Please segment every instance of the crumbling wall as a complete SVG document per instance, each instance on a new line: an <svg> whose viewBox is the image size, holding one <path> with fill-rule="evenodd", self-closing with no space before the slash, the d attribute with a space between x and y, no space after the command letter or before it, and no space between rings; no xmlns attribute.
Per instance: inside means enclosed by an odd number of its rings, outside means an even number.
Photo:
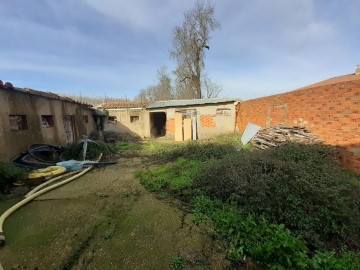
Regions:
<svg viewBox="0 0 360 270"><path fill-rule="evenodd" d="M59 100L41 96L36 94L33 94L19 90L0 88L0 161L7 161L20 152L27 150L28 145L36 143L43 143L59 145L66 145L66 140L63 120L65 115L75 115L75 139L79 139L84 135L88 135L96 128L93 122L91 110L88 108L76 103L63 100ZM9 115L22 115L26 116L27 128L23 130L11 130L9 119ZM53 116L53 125L50 127L43 127L41 117L43 115ZM87 116L88 123L85 123L84 116Z"/></svg>
<svg viewBox="0 0 360 270"><path fill-rule="evenodd" d="M281 94L245 101L238 104L237 109L238 113L236 122L237 128L240 132L244 131L246 125L250 122L260 126L264 128L281 124L304 126L326 143L340 146L343 158L342 162L344 166L360 173L360 76L358 80L354 80L345 82L322 86L313 87Z"/></svg>

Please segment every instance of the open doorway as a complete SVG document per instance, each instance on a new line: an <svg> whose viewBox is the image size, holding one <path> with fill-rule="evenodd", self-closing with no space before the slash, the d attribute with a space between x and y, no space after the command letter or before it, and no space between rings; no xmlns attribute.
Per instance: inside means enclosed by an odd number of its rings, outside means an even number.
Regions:
<svg viewBox="0 0 360 270"><path fill-rule="evenodd" d="M150 114L150 120L151 132L151 136L155 138L160 137L162 137L166 135L166 113L164 112L153 112L151 113Z"/></svg>

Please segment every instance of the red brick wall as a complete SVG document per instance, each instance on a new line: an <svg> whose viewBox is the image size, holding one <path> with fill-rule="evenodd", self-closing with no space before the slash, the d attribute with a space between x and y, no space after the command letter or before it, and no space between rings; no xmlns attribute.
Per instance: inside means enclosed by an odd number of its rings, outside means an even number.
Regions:
<svg viewBox="0 0 360 270"><path fill-rule="evenodd" d="M214 117L211 115L201 115L200 118L201 127L210 128L212 128L216 127L216 122L215 124Z"/></svg>
<svg viewBox="0 0 360 270"><path fill-rule="evenodd" d="M249 122L256 124L264 128L281 124L305 126L309 130L316 135L326 143L341 146L343 157L343 164L347 167L355 171L360 172L360 80L354 80L335 84L304 89L277 95L241 102L237 107L237 127L242 133Z"/></svg>
<svg viewBox="0 0 360 270"><path fill-rule="evenodd" d="M173 118L168 118L166 121L166 133L169 134L175 134L175 119Z"/></svg>

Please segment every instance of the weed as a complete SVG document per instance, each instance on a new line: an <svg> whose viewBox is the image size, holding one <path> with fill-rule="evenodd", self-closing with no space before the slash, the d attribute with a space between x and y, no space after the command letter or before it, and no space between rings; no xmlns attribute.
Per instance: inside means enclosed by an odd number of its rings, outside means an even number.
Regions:
<svg viewBox="0 0 360 270"><path fill-rule="evenodd" d="M173 256L171 259L171 261L170 265L172 269L183 269L185 268L187 264L187 260L183 257L178 255L177 256Z"/></svg>

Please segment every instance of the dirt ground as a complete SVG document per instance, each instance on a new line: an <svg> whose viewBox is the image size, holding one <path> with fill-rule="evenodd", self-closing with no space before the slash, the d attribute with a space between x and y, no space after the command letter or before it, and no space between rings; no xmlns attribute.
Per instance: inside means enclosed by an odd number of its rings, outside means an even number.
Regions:
<svg viewBox="0 0 360 270"><path fill-rule="evenodd" d="M6 245L0 249L0 262L5 270L10 269L171 269L171 262L174 257L179 255L191 260L206 257L211 265L205 266L200 264L189 266L185 269L222 269L227 265L220 246L214 242L208 234L192 223L192 216L181 209L176 201L156 199L155 195L145 190L141 184L133 176L135 171L141 169L144 165L144 158L138 157L120 158L118 164L98 169L94 169L84 176L66 185L44 195L20 209L5 222L4 230L6 239ZM1 213L17 201L13 199L0 202Z"/></svg>

